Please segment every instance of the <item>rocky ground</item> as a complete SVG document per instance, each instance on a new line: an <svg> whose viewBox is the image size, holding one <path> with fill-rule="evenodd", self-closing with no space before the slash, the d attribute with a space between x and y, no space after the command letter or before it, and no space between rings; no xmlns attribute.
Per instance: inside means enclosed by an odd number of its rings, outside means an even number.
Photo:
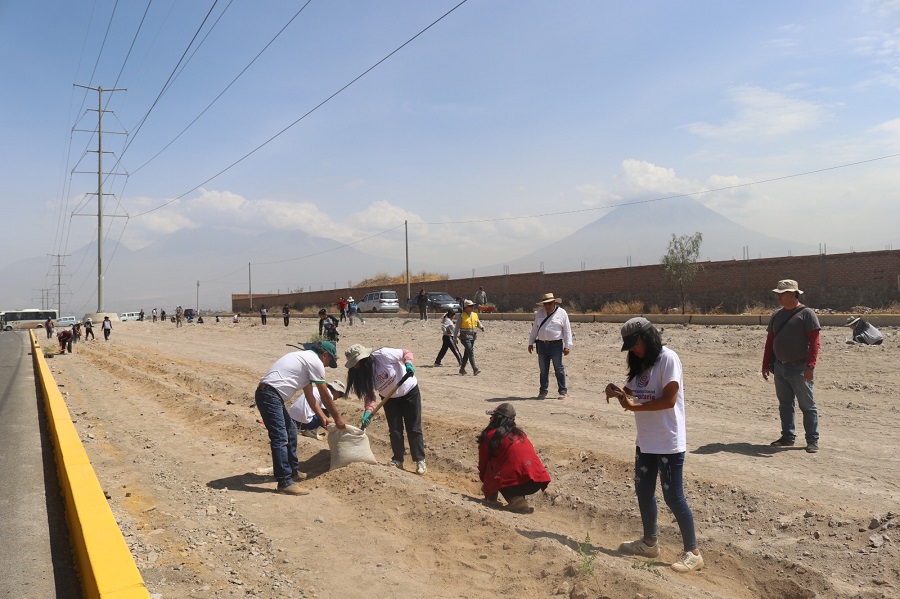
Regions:
<svg viewBox="0 0 900 599"><path fill-rule="evenodd" d="M369 318L364 326L342 327L341 349L357 341L370 346L406 347L414 352L422 394L429 472L422 477L382 465L354 465L330 473L327 443L300 436L299 453L311 495L296 497L275 494L267 437L252 399L257 380L278 357L315 333L315 319L293 320L289 329L273 318L266 328L254 322L187 325L117 322L110 341L83 342L49 362L147 586L154 598L247 597L465 598L479 596L604 598L671 597L900 597L900 460L896 459L900 336L889 328L883 347L846 346L847 328L824 329L816 387L821 427L820 454L768 446L780 434L774 388L759 375L764 333L763 327L664 327L663 339L684 361L688 429L686 487L707 566L701 573L678 575L667 567L682 547L676 524L660 501L661 557L655 561L617 555L618 543L641 535L632 479L634 417L601 398L606 382L622 383L624 369L617 324L575 324L576 348L566 360L571 395L567 401L537 401L537 359L525 351L530 323L489 321L477 344L481 376L460 376L454 366L431 367L441 342L438 321ZM534 496L535 513L515 516L481 500L475 438L488 421L483 411L504 401L515 402L520 426L527 432L554 478L545 495ZM383 464L390 459L385 422L377 420L369 430L373 452ZM358 421L362 403L347 399L337 402L348 421Z"/></svg>

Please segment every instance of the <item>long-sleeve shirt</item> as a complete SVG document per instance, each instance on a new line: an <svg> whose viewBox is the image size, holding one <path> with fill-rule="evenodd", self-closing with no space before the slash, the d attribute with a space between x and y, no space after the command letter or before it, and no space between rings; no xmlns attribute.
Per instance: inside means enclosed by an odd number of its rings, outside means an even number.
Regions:
<svg viewBox="0 0 900 599"><path fill-rule="evenodd" d="M543 306L537 311L528 343L530 346L534 344L536 340L545 341L551 341L562 340L564 344L564 349L571 349L573 345L573 340L570 322L566 311L558 306L551 312L545 323L541 326L547 316L546 310Z"/></svg>

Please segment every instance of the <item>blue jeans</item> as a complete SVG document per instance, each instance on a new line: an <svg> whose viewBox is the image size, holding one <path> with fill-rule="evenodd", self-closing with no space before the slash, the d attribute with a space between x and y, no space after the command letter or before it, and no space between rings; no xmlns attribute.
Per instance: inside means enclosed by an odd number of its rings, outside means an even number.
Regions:
<svg viewBox="0 0 900 599"><path fill-rule="evenodd" d="M776 360L774 367L774 380L776 395L779 402L779 411L782 430L781 434L782 438L795 440L795 418L794 401L795 397L803 416L803 425L807 442L818 442L818 416L817 409L813 396L813 382L805 382L804 377L805 363L790 365L784 364Z"/></svg>
<svg viewBox="0 0 900 599"><path fill-rule="evenodd" d="M685 551L692 551L698 548L693 517L683 492L683 469L685 453L667 454L645 454L636 446L635 465L635 488L642 520L644 540L658 539L656 489L657 478L660 479L665 502L672 512L679 526Z"/></svg>
<svg viewBox="0 0 900 599"><path fill-rule="evenodd" d="M473 333L469 334L460 333L459 338L464 347L464 353L460 365L460 369L464 371L467 363L471 364L473 371L477 371L478 369L475 362L475 357L474 346L477 334Z"/></svg>
<svg viewBox="0 0 900 599"><path fill-rule="evenodd" d="M299 472L299 462L297 456L297 429L281 397L276 390L269 386L257 388L255 395L256 404L269 435L273 465L273 473L278 482L278 488L284 488L293 485L292 476Z"/></svg>
<svg viewBox="0 0 900 599"><path fill-rule="evenodd" d="M540 371L540 393L547 393L549 385L549 369L552 360L560 396L567 393L565 370L563 363L563 340L549 341L550 342L537 340L536 347Z"/></svg>

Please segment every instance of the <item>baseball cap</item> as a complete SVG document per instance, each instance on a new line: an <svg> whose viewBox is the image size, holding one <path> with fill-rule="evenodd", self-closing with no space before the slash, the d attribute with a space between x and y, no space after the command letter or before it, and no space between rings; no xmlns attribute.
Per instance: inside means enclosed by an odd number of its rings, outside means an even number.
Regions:
<svg viewBox="0 0 900 599"><path fill-rule="evenodd" d="M621 334L623 341L621 351L627 351L634 347L638 340L641 333L652 327L652 324L646 318L640 317L634 317L625 322L621 329Z"/></svg>
<svg viewBox="0 0 900 599"><path fill-rule="evenodd" d="M329 341L319 341L321 342L306 343L302 344L305 349L314 351L315 353L320 354L323 352L328 353L331 357L331 362L330 367L335 369L338 365L338 359L336 353L336 347L334 343Z"/></svg>

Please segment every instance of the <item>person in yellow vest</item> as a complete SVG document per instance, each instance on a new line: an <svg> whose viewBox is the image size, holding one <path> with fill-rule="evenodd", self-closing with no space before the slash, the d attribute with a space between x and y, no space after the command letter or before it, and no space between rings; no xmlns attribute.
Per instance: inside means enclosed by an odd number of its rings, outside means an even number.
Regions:
<svg viewBox="0 0 900 599"><path fill-rule="evenodd" d="M477 335L477 329L484 331L484 327L480 324L478 314L474 311L475 303L467 299L463 303L464 310L456 324L454 331L454 340L459 339L462 343L465 349L459 372L462 376L466 374L466 363L472 364L473 374L477 376L481 372L476 365L474 347Z"/></svg>

